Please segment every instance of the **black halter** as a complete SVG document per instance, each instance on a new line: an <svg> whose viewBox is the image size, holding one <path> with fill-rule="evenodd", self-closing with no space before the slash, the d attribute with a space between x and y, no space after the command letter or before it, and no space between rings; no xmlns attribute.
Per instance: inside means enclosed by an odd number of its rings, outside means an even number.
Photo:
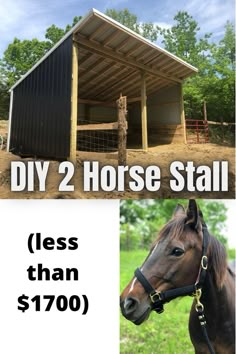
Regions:
<svg viewBox="0 0 236 354"><path fill-rule="evenodd" d="M202 227L203 236L202 251L201 263L200 263L198 275L195 284L169 290L163 291L159 291L154 288L153 287L146 278L142 272L139 268L136 269L134 274L138 280L142 285L149 296L152 304L152 309L158 313L163 313L164 309L163 305L167 302L171 301L171 300L180 296L189 295L193 295L198 289L202 289L205 280L208 263L207 251L209 240L209 235L207 227L204 223Z"/></svg>
<svg viewBox="0 0 236 354"><path fill-rule="evenodd" d="M209 241L209 233L207 227L205 223L202 224L203 237L201 263L200 263L198 275L195 284L169 290L163 291L158 291L152 287L152 286L138 267L134 273L138 280L142 285L149 296L152 304L152 309L158 313L162 313L164 310L164 304L169 301L180 296L189 295L195 296L196 302L195 308L197 312L199 321L203 336L209 350L210 354L215 354L214 350L210 342L207 332L206 325L206 321L204 313L204 306L200 302L201 295L201 291L203 287L206 275L208 265L208 261L207 252Z"/></svg>

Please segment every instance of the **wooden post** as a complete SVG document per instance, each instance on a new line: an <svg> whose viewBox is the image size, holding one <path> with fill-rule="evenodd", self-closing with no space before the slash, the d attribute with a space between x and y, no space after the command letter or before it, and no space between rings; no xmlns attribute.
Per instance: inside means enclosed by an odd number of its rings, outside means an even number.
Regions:
<svg viewBox="0 0 236 354"><path fill-rule="evenodd" d="M187 144L186 127L185 115L184 106L183 91L183 87L181 83L180 86L180 109L181 123L183 128L184 142L186 144Z"/></svg>
<svg viewBox="0 0 236 354"><path fill-rule="evenodd" d="M222 116L220 117L221 125L222 139L222 143L224 143L224 128L223 121L223 117Z"/></svg>
<svg viewBox="0 0 236 354"><path fill-rule="evenodd" d="M127 100L126 96L122 97L122 96L115 102L117 103L118 113L118 165L126 165L126 149L127 133L126 129L127 129L126 115L127 109Z"/></svg>
<svg viewBox="0 0 236 354"><path fill-rule="evenodd" d="M143 71L141 74L141 112L142 130L142 147L144 151L147 151L148 149L148 143L147 124L147 107L146 100L147 102L146 93L146 85L145 74Z"/></svg>
<svg viewBox="0 0 236 354"><path fill-rule="evenodd" d="M78 49L75 42L73 42L72 51L72 73L71 94L71 121L70 142L70 155L69 159L74 163L76 162L77 139L77 120L78 98Z"/></svg>
<svg viewBox="0 0 236 354"><path fill-rule="evenodd" d="M207 113L206 106L206 102L204 99L203 106L204 116L204 120L207 121Z"/></svg>

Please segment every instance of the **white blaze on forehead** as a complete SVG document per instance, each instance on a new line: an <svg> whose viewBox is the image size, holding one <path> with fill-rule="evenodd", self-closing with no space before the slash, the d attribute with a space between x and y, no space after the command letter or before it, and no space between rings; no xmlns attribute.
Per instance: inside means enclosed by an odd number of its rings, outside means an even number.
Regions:
<svg viewBox="0 0 236 354"><path fill-rule="evenodd" d="M157 242L149 257L148 258L152 256L152 255L155 251L157 247L159 242Z"/></svg>
<svg viewBox="0 0 236 354"><path fill-rule="evenodd" d="M129 290L129 293L133 290L135 282L136 282L137 278L135 277L133 280Z"/></svg>
<svg viewBox="0 0 236 354"><path fill-rule="evenodd" d="M132 292L136 281L138 279L135 277L132 282L128 293ZM157 242L149 257L148 258L152 256L152 255L156 249L158 245L158 242ZM144 268L140 268L141 272L143 269Z"/></svg>

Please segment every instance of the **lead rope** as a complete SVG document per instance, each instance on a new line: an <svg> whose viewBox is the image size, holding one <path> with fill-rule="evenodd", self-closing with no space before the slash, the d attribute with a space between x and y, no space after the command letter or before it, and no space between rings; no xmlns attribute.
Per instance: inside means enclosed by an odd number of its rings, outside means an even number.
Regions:
<svg viewBox="0 0 236 354"><path fill-rule="evenodd" d="M207 332L206 325L206 321L204 313L204 307L200 300L202 293L201 289L197 289L195 294L194 295L196 302L195 309L198 315L199 320L204 338L208 347L210 354L215 354L214 350L210 342Z"/></svg>

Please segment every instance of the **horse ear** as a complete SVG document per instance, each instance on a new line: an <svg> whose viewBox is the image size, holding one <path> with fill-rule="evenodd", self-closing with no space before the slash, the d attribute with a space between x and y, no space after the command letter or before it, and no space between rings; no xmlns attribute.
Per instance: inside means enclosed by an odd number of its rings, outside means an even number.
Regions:
<svg viewBox="0 0 236 354"><path fill-rule="evenodd" d="M174 217L179 216L185 214L185 210L183 206L179 204L178 203L174 211L173 216Z"/></svg>
<svg viewBox="0 0 236 354"><path fill-rule="evenodd" d="M198 231L200 230L201 226L201 222L200 217L201 217L199 213L196 201L194 199L190 199L189 202L187 210L187 215L186 224L188 224L193 228ZM202 216L202 213L201 214Z"/></svg>

